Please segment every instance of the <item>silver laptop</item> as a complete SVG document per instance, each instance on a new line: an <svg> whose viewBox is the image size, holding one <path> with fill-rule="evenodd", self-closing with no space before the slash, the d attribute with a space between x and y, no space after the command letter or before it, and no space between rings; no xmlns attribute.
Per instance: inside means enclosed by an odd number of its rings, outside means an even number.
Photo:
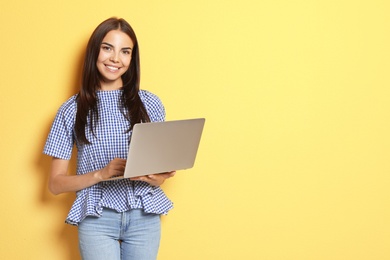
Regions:
<svg viewBox="0 0 390 260"><path fill-rule="evenodd" d="M205 121L204 117L203 118L190 119L171 121L144 123L135 124L133 128L124 175L110 179L111 180L123 178L128 178L152 174L188 169L193 167L198 149Z"/></svg>

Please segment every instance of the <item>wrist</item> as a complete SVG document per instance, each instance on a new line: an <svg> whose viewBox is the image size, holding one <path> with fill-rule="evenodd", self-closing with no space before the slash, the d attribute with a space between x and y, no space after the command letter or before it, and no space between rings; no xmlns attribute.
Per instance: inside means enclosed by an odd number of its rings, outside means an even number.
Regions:
<svg viewBox="0 0 390 260"><path fill-rule="evenodd" d="M102 175L102 174L101 170L97 170L99 171L95 171L93 174L93 178L99 182L103 180Z"/></svg>

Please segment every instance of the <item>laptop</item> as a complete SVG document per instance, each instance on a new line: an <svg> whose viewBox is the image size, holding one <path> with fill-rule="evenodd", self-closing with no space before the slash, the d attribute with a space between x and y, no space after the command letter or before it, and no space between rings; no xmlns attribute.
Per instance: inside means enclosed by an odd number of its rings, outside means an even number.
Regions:
<svg viewBox="0 0 390 260"><path fill-rule="evenodd" d="M131 141L129 147L124 176L115 177L108 180L121 179L173 171L188 169L194 166L195 160L204 126L205 118L190 119L170 121L141 123L135 124L132 131Z"/></svg>

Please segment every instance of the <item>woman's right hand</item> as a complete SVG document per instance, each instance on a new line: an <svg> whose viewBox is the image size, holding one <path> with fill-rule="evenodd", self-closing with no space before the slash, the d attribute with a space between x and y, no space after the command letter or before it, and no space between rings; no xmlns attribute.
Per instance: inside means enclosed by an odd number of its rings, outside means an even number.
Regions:
<svg viewBox="0 0 390 260"><path fill-rule="evenodd" d="M78 175L69 175L68 172L69 160L66 160L57 158L53 158L52 162L52 166L50 171L49 184L48 182L49 190L54 194L58 194L68 192L73 192L78 191L96 184L100 182L111 178L114 176L119 176L124 174L124 172L126 161L125 159L116 158L109 162L107 166L102 169L96 171Z"/></svg>
<svg viewBox="0 0 390 260"><path fill-rule="evenodd" d="M97 176L101 181L110 179L110 178L124 175L125 166L126 164L126 160L124 159L119 158L115 158L109 162L108 165L101 170L97 172Z"/></svg>

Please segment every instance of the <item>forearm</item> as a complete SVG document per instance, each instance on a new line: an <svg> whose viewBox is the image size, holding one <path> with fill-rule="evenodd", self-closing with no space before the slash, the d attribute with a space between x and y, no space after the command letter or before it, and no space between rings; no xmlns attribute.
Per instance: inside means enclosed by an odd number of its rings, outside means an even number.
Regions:
<svg viewBox="0 0 390 260"><path fill-rule="evenodd" d="M75 175L59 174L51 177L49 181L49 190L55 195L68 192L75 192L86 188L96 184L102 180L99 177L99 171L94 171L96 172L92 172L80 175Z"/></svg>
<svg viewBox="0 0 390 260"><path fill-rule="evenodd" d="M96 184L104 180L107 180L114 176L124 175L123 174L125 168L126 160L118 158L116 158L110 161L107 166L99 170L91 172L85 174L75 175L69 175L68 172L69 160L66 160L57 158L53 158L51 171L49 181L49 190L54 194L58 194L66 192L73 192L81 190Z"/></svg>

